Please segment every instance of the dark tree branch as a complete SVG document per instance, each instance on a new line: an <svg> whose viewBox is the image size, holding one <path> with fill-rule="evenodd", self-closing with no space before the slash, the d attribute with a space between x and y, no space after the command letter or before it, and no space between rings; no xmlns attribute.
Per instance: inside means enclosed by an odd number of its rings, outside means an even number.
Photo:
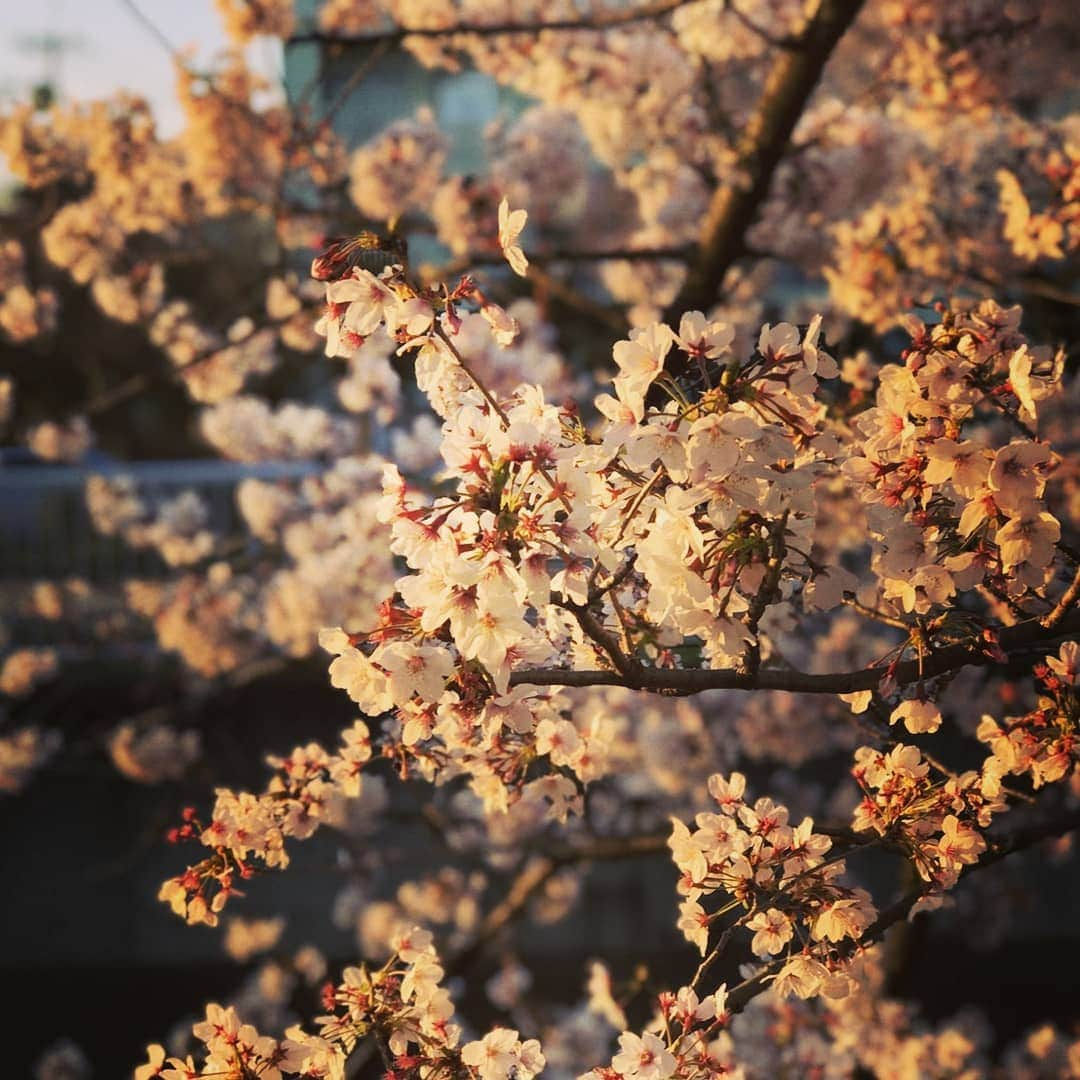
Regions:
<svg viewBox="0 0 1080 1080"><path fill-rule="evenodd" d="M692 248L685 246L673 247L585 249L554 249L527 252L530 266L560 263L588 263L606 261L670 261L687 262L692 254ZM440 266L425 272L423 276L426 282L445 280L466 272L476 266L505 266L505 256L499 251L468 253Z"/></svg>
<svg viewBox="0 0 1080 1080"><path fill-rule="evenodd" d="M623 564L612 576L609 580L601 584L595 582L590 586L587 603L591 604L595 603L608 593L619 588L634 570L636 561L636 552L630 555Z"/></svg>
<svg viewBox="0 0 1080 1080"><path fill-rule="evenodd" d="M530 902L557 871L566 866L593 861L609 861L655 855L667 850L668 833L599 838L586 843L567 844L553 848L526 861L513 880L503 899L490 910L470 942L447 958L446 968L450 975L465 970L478 958L497 933L524 915Z"/></svg>
<svg viewBox="0 0 1080 1080"><path fill-rule="evenodd" d="M235 340L224 338L183 363L170 363L169 367L135 373L123 381L107 388L70 412L70 416L84 415L92 416L105 412L146 391L157 381L183 381L184 376L215 356L228 350L248 343L264 330L278 330L296 317L299 312L255 324L250 331ZM166 353L164 345L159 351Z"/></svg>
<svg viewBox="0 0 1080 1080"><path fill-rule="evenodd" d="M626 317L616 307L603 304L577 289L566 281L544 269L541 259L530 265L528 275L530 282L534 287L533 294L543 310L547 308L547 298L553 298L568 307L581 312L593 320L606 325L618 335L626 334Z"/></svg>
<svg viewBox="0 0 1080 1080"><path fill-rule="evenodd" d="M657 693L692 694L715 689L770 690L826 694L841 694L875 689L886 672L880 667L848 672L817 674L767 668L753 673L734 669L714 670L678 670L654 668L637 665L630 680L618 670L578 671L555 669L520 670L511 674L510 685L545 685L578 687L604 685L622 685ZM955 644L897 665L892 674L897 685L902 686L954 671L968 665L987 666L998 663L978 644ZM999 634L1000 647L1008 655L1020 654L1080 632L1080 612L1074 611L1048 628L1036 619L1002 629Z"/></svg>
<svg viewBox="0 0 1080 1080"><path fill-rule="evenodd" d="M397 44L409 37L438 38L465 35L484 37L537 34L546 31L597 31L663 17L685 4L689 0L661 0L637 8L591 17L525 22L503 22L487 24L462 24L446 27L409 27L399 26L389 30L361 35L340 35L319 31L309 31L296 34L286 40L285 45L313 43L327 45L366 45L387 42Z"/></svg>
<svg viewBox="0 0 1080 1080"><path fill-rule="evenodd" d="M865 0L822 0L796 44L786 42L766 83L758 105L746 127L738 147L737 164L729 181L715 191L705 218L696 259L678 296L664 316L671 323L685 310L706 310L713 305L728 268L745 252L744 239L769 191L772 178L790 141L791 135L836 45L858 14Z"/></svg>

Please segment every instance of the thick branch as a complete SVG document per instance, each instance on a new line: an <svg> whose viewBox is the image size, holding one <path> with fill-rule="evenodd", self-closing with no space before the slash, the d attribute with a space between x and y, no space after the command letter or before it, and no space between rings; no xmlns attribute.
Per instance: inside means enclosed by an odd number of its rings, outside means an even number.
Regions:
<svg viewBox="0 0 1080 1080"><path fill-rule="evenodd" d="M545 31L595 31L663 17L689 1L687 0L662 0L633 9L589 17L525 22L501 22L486 24L460 24L443 27L410 27L400 26L389 30L361 35L338 35L326 32L311 31L296 34L286 40L285 45L312 43L328 45L363 45L387 42L398 43L408 37L438 38L466 34L483 37L535 34Z"/></svg>
<svg viewBox="0 0 1080 1080"><path fill-rule="evenodd" d="M690 269L685 284L665 316L671 322L687 309L707 310L714 302L727 270L745 251L744 238L769 190L773 176L790 141L791 134L821 76L830 55L863 6L863 0L821 0L796 46L786 47L777 58L758 105L746 126L738 148L738 160L729 182L715 191L706 216L700 239L698 257Z"/></svg>
<svg viewBox="0 0 1080 1080"><path fill-rule="evenodd" d="M884 675L883 668L868 668L857 671L819 674L768 668L752 673L732 669L716 670L676 670L644 667L638 664L630 681L619 671L576 671L556 669L520 670L511 675L511 685L546 685L579 687L602 685L623 685L657 693L693 694L714 689L771 690L826 694L852 693L876 688ZM998 663L978 645L957 644L936 650L923 657L898 664L892 674L897 684L901 686L957 670L967 665L988 666ZM1010 655L1026 652L1080 632L1080 612L1075 611L1048 629L1035 619L1002 629L999 635L1001 650Z"/></svg>

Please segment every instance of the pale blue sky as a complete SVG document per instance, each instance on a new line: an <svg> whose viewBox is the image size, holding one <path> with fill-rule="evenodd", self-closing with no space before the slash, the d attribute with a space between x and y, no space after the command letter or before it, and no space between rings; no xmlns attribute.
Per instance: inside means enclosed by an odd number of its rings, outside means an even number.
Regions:
<svg viewBox="0 0 1080 1080"><path fill-rule="evenodd" d="M25 97L28 90L51 70L34 41L53 34L67 45L50 66L63 97L80 99L104 96L127 87L146 96L154 105L162 134L173 134L181 121L174 101L172 68L167 51L123 0L0 0L0 104ZM195 45L204 60L226 44L213 0L135 0L135 4L176 48ZM252 46L251 60L263 72L274 75L280 70L280 44L261 40Z"/></svg>

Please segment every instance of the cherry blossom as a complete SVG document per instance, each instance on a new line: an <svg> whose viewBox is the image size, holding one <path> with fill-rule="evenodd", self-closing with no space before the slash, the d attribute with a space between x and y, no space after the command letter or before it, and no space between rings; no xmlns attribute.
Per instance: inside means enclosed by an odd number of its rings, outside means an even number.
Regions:
<svg viewBox="0 0 1080 1080"><path fill-rule="evenodd" d="M527 212L521 209L510 211L508 199L504 197L499 206L499 244L507 261L517 275L526 276L528 261L516 241L524 228L527 218Z"/></svg>
<svg viewBox="0 0 1080 1080"><path fill-rule="evenodd" d="M453 98L371 127L359 146L333 123L379 64L358 63L338 96L275 94L238 49L197 69L176 55L181 130L168 136L139 97L6 107L0 115L0 151L17 186L0 241L0 343L13 371L0 377L0 433L45 463L71 463L140 435L155 404L179 403L183 450L268 469L237 484L235 528L195 488L163 494L111 471L88 477L84 500L96 532L161 564L158 576L15 582L0 633L0 791L16 794L42 769L105 754L127 783L192 782L218 769L207 701L316 654L349 719L338 733L269 754L263 787L213 780L168 830L178 858L158 896L185 923L219 928L230 956L257 964L234 1000L208 1002L185 1047L150 1043L138 1080L214 1075L338 1079L370 1062L389 1077L664 1079L671 1077L1062 1075L1080 1069L1080 1044L1047 1023L1005 1049L970 1017L932 1023L888 994L879 944L903 921L967 902L967 881L988 881L985 921L996 920L995 865L1044 839L1064 855L1079 787L1076 384L1067 357L1080 226L1080 158L1071 96L1076 13L1066 3L764 1L614 5L329 1L308 19L289 2L218 2L225 30L238 46L264 35L347 58L350 45L422 65L433 87L461 73L524 107L490 121L466 106L467 148L437 121ZM611 861L644 876L669 856L670 921L691 947L691 968L662 989L653 972L595 961L578 972L579 1000L542 1003L515 924L556 922L589 896L591 867ZM284 950L281 921L234 917L317 831L337 848L333 917L357 947L340 972L311 949ZM77 736L47 713L53 685L112 647L146 667L135 711ZM502 1023L481 1015L468 988L496 949L483 982ZM41 1068L80 1060L60 1044Z"/></svg>

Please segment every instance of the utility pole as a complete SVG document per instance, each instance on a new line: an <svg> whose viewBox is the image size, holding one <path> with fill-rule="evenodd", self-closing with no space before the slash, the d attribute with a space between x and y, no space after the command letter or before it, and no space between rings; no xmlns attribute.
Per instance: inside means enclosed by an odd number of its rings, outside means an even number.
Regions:
<svg viewBox="0 0 1080 1080"><path fill-rule="evenodd" d="M61 30L46 29L38 33L19 35L12 44L21 52L29 54L38 53L41 58L41 75L31 88L30 96L35 108L44 109L53 103L62 93L63 69L64 58L69 52L82 48L85 42L81 35L65 33ZM64 0L53 0L45 17L45 26L50 27L61 27L65 23L62 17Z"/></svg>

